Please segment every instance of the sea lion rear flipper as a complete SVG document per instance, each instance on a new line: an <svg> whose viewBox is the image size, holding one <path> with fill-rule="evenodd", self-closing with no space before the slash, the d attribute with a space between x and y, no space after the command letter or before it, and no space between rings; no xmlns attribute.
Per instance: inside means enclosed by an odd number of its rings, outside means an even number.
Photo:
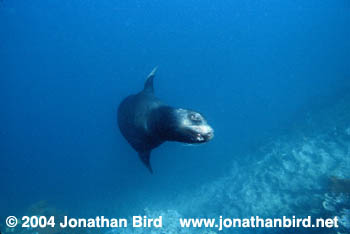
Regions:
<svg viewBox="0 0 350 234"><path fill-rule="evenodd" d="M143 92L154 93L153 83L153 79L157 70L157 67L155 67L150 73L147 78L145 83L144 86Z"/></svg>
<svg viewBox="0 0 350 234"><path fill-rule="evenodd" d="M150 151L145 151L147 152L139 152L139 156L144 165L148 168L151 174L153 174L153 172L150 162Z"/></svg>

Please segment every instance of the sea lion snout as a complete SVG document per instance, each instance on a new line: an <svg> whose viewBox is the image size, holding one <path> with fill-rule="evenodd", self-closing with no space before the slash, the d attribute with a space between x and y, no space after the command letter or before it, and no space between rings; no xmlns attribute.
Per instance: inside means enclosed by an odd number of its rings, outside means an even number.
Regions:
<svg viewBox="0 0 350 234"><path fill-rule="evenodd" d="M209 126L207 126L211 129L209 131L203 134L204 138L205 138L205 142L207 142L211 140L214 136L214 130Z"/></svg>
<svg viewBox="0 0 350 234"><path fill-rule="evenodd" d="M191 128L195 133L196 137L195 138L198 143L207 142L211 140L214 136L214 131L211 126L210 126L207 124L203 124L201 125L195 126L191 126Z"/></svg>

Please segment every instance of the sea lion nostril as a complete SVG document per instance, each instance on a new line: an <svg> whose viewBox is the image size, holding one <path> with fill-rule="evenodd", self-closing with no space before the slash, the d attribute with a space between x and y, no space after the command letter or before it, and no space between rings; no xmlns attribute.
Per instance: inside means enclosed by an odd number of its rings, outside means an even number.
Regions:
<svg viewBox="0 0 350 234"><path fill-rule="evenodd" d="M209 131L206 135L206 139L208 139L209 140L213 138L214 134L212 131L210 133Z"/></svg>

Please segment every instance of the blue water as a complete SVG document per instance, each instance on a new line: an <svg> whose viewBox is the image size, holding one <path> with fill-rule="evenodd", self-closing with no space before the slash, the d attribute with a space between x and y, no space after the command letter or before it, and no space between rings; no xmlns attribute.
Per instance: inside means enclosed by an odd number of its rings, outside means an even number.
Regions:
<svg viewBox="0 0 350 234"><path fill-rule="evenodd" d="M150 209L174 209L185 212L185 197L195 196L202 188L232 176L232 180L229 184L235 194L235 172L250 168L244 175L246 180L255 180L254 171L265 170L249 166L260 160L268 162L268 155L260 150L278 139L289 145L297 142L294 131L303 131L316 139L332 114L336 126L344 132L350 126L346 111L336 114L338 110L348 110L348 99L344 99L350 87L350 2L345 0L333 1L267 1L263 0L211 1L186 0L168 1L124 1L40 0L32 1L2 0L0 4L0 140L0 217L25 214L30 206L44 199L51 206L76 215L85 216L105 215L126 217L142 213L146 207ZM137 155L121 135L116 123L116 110L123 97L140 90L147 75L156 64L159 68L155 81L155 94L169 105L199 110L206 117L215 130L215 138L206 145L187 147L180 143L166 143L153 151L151 160L155 173L151 176L139 160ZM193 210L194 215L221 215L222 208L231 198L217 198L212 213L203 206ZM321 175L330 177L335 169L329 168ZM350 174L344 170L338 177L350 179ZM234 202L246 202L243 195ZM336 165L347 163L337 158ZM255 210L240 213L254 215ZM343 157L350 157L345 149ZM315 185L323 183L314 180Z"/></svg>

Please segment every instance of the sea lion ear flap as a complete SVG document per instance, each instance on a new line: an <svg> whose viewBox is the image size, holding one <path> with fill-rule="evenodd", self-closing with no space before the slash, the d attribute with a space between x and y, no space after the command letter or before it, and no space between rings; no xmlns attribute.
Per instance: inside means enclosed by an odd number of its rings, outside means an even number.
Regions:
<svg viewBox="0 0 350 234"><path fill-rule="evenodd" d="M148 168L151 174L153 174L153 172L150 162L150 151L145 151L147 152L139 152L139 156L144 165Z"/></svg>
<svg viewBox="0 0 350 234"><path fill-rule="evenodd" d="M154 77L157 70L157 67L155 67L148 76L144 85L144 87L143 91L146 92L150 93L154 93L153 80Z"/></svg>

